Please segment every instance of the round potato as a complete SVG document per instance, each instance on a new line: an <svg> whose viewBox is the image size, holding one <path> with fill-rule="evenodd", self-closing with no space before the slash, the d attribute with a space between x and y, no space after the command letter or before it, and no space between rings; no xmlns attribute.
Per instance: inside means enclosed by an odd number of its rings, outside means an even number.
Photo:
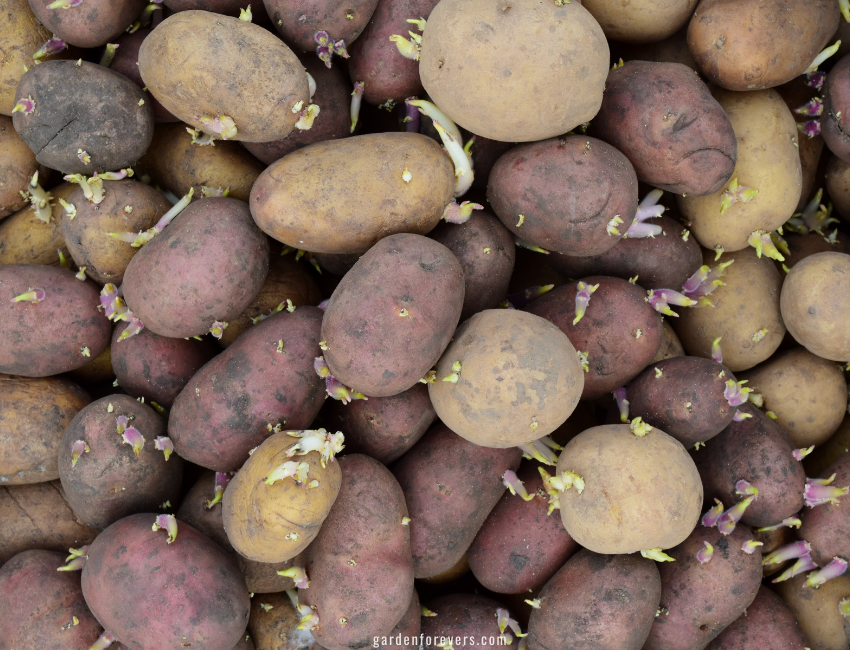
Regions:
<svg viewBox="0 0 850 650"><path fill-rule="evenodd" d="M24 208L0 223L0 264L35 264L53 266L59 266L60 259L57 251L61 250L66 259L70 259L70 253L64 239L62 225L66 212L58 199L67 201L79 185L65 182L50 190L53 202L50 221L46 223L37 217L31 205Z"/></svg>
<svg viewBox="0 0 850 650"><path fill-rule="evenodd" d="M0 51L4 52L3 64L0 68L0 114L10 116L15 103L15 93L18 82L25 72L25 68L32 67L32 56L51 36L51 32L41 25L30 8L27 0L0 0Z"/></svg>
<svg viewBox="0 0 850 650"><path fill-rule="evenodd" d="M535 0L442 0L433 10L421 39L420 76L427 94L458 125L486 138L507 142L525 142L541 140L563 134L594 117L599 109L609 65L609 50L603 31L587 10L578 2L557 4ZM534 109L530 111L526 101L534 97Z"/></svg>
<svg viewBox="0 0 850 650"><path fill-rule="evenodd" d="M0 114L0 220L24 207L27 203L27 199L22 197L20 193L28 190L27 185L38 168L35 156L32 151L14 129L12 119Z"/></svg>
<svg viewBox="0 0 850 650"><path fill-rule="evenodd" d="M802 574L778 584L775 588L797 620L803 633L808 641L808 647L819 650L838 649L846 648L848 644L845 623L846 619L839 610L839 601L850 597L850 576L844 575L830 580L817 589L805 588L807 574Z"/></svg>
<svg viewBox="0 0 850 650"><path fill-rule="evenodd" d="M608 39L628 43L652 43L661 41L674 34L689 21L698 0L632 0L624 4L619 0L583 0L582 4L599 23Z"/></svg>
<svg viewBox="0 0 850 650"><path fill-rule="evenodd" d="M29 0L29 5L39 22L59 38L72 45L83 48L94 48L112 41L123 33L142 11L145 5L145 0L87 0L83 3L72 4L68 2L56 9L41 0Z"/></svg>
<svg viewBox="0 0 850 650"><path fill-rule="evenodd" d="M271 593L253 598L251 604L251 613L248 625L248 630L258 649L265 650L323 650L309 632L297 629L299 625L301 617L287 593Z"/></svg>
<svg viewBox="0 0 850 650"><path fill-rule="evenodd" d="M342 3L335 0L264 0L265 7L274 25L285 41L302 51L312 51L316 49L318 41L318 32L324 31L335 45L341 40L343 49L354 42L366 26L379 0L350 0Z"/></svg>

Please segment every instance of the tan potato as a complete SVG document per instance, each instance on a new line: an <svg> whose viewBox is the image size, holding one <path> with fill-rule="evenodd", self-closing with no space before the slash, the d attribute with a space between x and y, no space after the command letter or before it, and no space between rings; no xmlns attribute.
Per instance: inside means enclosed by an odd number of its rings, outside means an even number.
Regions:
<svg viewBox="0 0 850 650"><path fill-rule="evenodd" d="M0 218L10 215L24 207L27 203L27 199L21 196L21 192L27 190L27 186L38 167L34 154L14 129L11 118L0 115Z"/></svg>
<svg viewBox="0 0 850 650"><path fill-rule="evenodd" d="M683 217L691 222L690 229L699 242L706 248L721 246L727 251L738 251L748 246L748 239L753 232L759 230L770 232L782 225L793 215L801 195L802 172L798 148L798 131L792 114L778 93L773 90L738 92L719 90L714 95L728 116L738 141L737 162L731 178L717 193L699 197L677 197L677 202ZM721 199L731 183L737 181L739 188L758 189L758 194L748 202L735 202L721 215Z"/></svg>
<svg viewBox="0 0 850 650"><path fill-rule="evenodd" d="M825 359L843 362L850 361L850 256L842 253L825 252L809 256L794 266L786 277L782 287L780 306L783 320L792 336L809 351Z"/></svg>
<svg viewBox="0 0 850 650"><path fill-rule="evenodd" d="M323 650L308 631L297 630L301 616L295 608L287 593L274 593L261 595L257 594L252 600L248 629L256 647L261 650Z"/></svg>
<svg viewBox="0 0 850 650"><path fill-rule="evenodd" d="M39 23L29 6L28 0L0 0L0 50L3 54L2 65L0 65L0 114L9 116L15 104L15 93L18 82L25 72L25 66L32 66L33 62L32 55L51 37L51 33Z"/></svg>
<svg viewBox="0 0 850 650"><path fill-rule="evenodd" d="M674 357L685 356L685 351L675 331L669 323L667 319L662 322L662 340L661 345L656 355L650 363L656 363Z"/></svg>
<svg viewBox="0 0 850 650"><path fill-rule="evenodd" d="M842 367L835 363L818 357L802 348L798 348L779 353L750 372L740 374L738 378L748 380L747 386L764 397L764 409L772 412L777 416L775 421L785 430L795 448L803 448L812 445L821 446L838 428L846 412L848 393Z"/></svg>
<svg viewBox="0 0 850 650"><path fill-rule="evenodd" d="M698 0L633 0L624 3L620 0L583 0L582 4L599 23L608 39L629 43L654 43L665 39L675 33L689 21Z"/></svg>
<svg viewBox="0 0 850 650"><path fill-rule="evenodd" d="M769 358L779 346L785 334L785 326L779 310L779 297L782 279L773 262L766 257L758 258L753 247L731 253L725 253L715 262L715 254L704 250L704 264L714 267L730 260L734 260L722 276L723 285L716 288L709 297L714 306L680 309L678 318L670 320L688 355L711 358L712 342L720 336L724 364L733 372L746 370Z"/></svg>
<svg viewBox="0 0 850 650"><path fill-rule="evenodd" d="M840 613L838 604L842 599L850 597L850 576L844 575L830 580L817 589L804 588L807 573L775 585L775 589L795 616L809 643L810 650L847 650L850 645L845 628L845 619Z"/></svg>
<svg viewBox="0 0 850 650"><path fill-rule="evenodd" d="M60 259L57 251L61 250L66 259L70 260L70 252L65 242L62 224L66 214L58 199L67 200L79 186L71 183L63 183L49 191L53 199L50 222L46 223L37 218L31 206L22 209L0 223L0 264L33 264L59 266Z"/></svg>
<svg viewBox="0 0 850 650"><path fill-rule="evenodd" d="M654 428L643 437L636 436L627 425L616 424L594 427L573 438L561 453L556 470L559 476L565 471L573 472L583 479L584 487L580 495L576 486L560 493L560 514L566 530L575 541L589 550L604 554L631 553L658 547L665 549L678 545L691 534L699 520L703 499L703 489L697 468L682 444L659 429Z"/></svg>
<svg viewBox="0 0 850 650"><path fill-rule="evenodd" d="M271 237L294 248L323 253L364 253L379 240L389 235L405 232L425 235L436 226L453 195L455 181L452 164L435 141L423 135L411 133L379 133L314 144L296 151L273 164L259 177L251 193L251 212L258 226ZM408 183L402 179L405 169L413 175Z"/></svg>

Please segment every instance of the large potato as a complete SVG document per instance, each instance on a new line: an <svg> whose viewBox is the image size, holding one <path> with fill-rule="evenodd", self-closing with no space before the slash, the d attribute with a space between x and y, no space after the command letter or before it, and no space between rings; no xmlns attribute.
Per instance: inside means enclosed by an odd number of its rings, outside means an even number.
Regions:
<svg viewBox="0 0 850 650"><path fill-rule="evenodd" d="M0 223L0 264L33 264L57 266L61 263L57 251L61 250L68 260L71 256L65 241L62 226L66 213L58 199L67 200L79 186L71 183L62 183L50 191L53 201L50 221L46 223L37 218L31 206L25 207Z"/></svg>
<svg viewBox="0 0 850 650"><path fill-rule="evenodd" d="M15 93L18 82L25 72L25 68L32 65L32 56L51 36L51 32L41 25L30 8L27 0L1 0L0 5L0 51L4 52L3 64L0 68L0 114L10 116L15 103Z"/></svg>
<svg viewBox="0 0 850 650"><path fill-rule="evenodd" d="M672 35L688 22L699 0L634 0L624 3L620 0L583 0L583 4L599 23L608 39L628 43L652 43L663 40Z"/></svg>
<svg viewBox="0 0 850 650"><path fill-rule="evenodd" d="M12 119L0 114L0 219L5 217L23 208L27 203L27 199L21 196L21 192L27 191L27 185L38 168L35 157L32 151L14 129Z"/></svg>
<svg viewBox="0 0 850 650"><path fill-rule="evenodd" d="M736 164L730 180L714 193L704 196L677 196L678 206L683 216L691 222L690 229L699 242L706 248L722 247L727 251L737 251L748 247L748 239L755 230L772 231L785 223L794 213L801 195L802 173L798 147L798 131L790 110L776 91L733 92L720 90L714 94L730 121L738 142ZM740 192L745 188L759 191L750 201L735 201L721 215L721 202L732 181L736 181Z"/></svg>
<svg viewBox="0 0 850 650"><path fill-rule="evenodd" d="M490 139L511 142L537 141L563 134L594 117L599 109L609 64L609 50L603 31L588 11L577 2L558 4L533 0L442 0L433 10L422 38L420 76L427 94L452 120L472 132ZM527 104L532 97L535 105L532 111Z"/></svg>
<svg viewBox="0 0 850 650"><path fill-rule="evenodd" d="M363 253L383 237L402 232L425 234L435 227L452 198L454 187L454 171L451 163L435 142L426 136L410 133L378 133L316 144L300 149L271 165L258 179L251 193L251 212L258 226L273 238L295 248L324 253ZM408 183L402 177L406 170L412 177Z"/></svg>

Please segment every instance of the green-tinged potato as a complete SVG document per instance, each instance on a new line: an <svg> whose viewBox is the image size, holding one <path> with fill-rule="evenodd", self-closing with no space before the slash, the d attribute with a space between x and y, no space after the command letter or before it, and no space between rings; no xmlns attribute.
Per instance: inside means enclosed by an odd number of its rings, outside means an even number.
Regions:
<svg viewBox="0 0 850 650"><path fill-rule="evenodd" d="M101 384L107 382L112 383L115 379L115 375L112 364L111 345L103 349L103 351L82 367L69 372L67 376L75 381L80 383L85 386L90 386L96 384Z"/></svg>
<svg viewBox="0 0 850 650"><path fill-rule="evenodd" d="M101 626L86 605L80 585L80 578L78 573L56 571L65 563L65 553L43 550L32 550L20 553L4 564L0 570L0 636L3 648L37 648L41 650L64 650L68 648L84 648L93 645L102 632Z"/></svg>
<svg viewBox="0 0 850 650"><path fill-rule="evenodd" d="M283 426L291 430L308 429L327 396L322 380L313 369L315 358L319 356L319 331L322 314L317 307L303 307L292 313L284 312L275 315L252 328L227 349L193 375L175 401L169 417L169 435L174 442L176 452L189 461L216 471L236 471L248 458L251 450Z"/></svg>
<svg viewBox="0 0 850 650"><path fill-rule="evenodd" d="M802 173L798 147L798 129L791 113L777 91L734 92L719 89L714 95L728 116L738 142L736 164L730 180L714 193L704 196L677 196L678 206L685 219L691 222L690 229L701 245L707 248L723 247L727 251L737 251L748 247L748 240L755 231L771 232L785 223L794 213L801 195ZM723 211L724 201L732 203ZM758 191L753 197L750 190Z"/></svg>
<svg viewBox="0 0 850 650"><path fill-rule="evenodd" d="M21 196L21 192L29 191L28 184L38 168L34 153L14 129L12 119L0 114L0 218L6 217L23 208L28 202L26 198Z"/></svg>
<svg viewBox="0 0 850 650"><path fill-rule="evenodd" d="M433 10L421 39L420 76L427 94L458 125L486 138L508 142L530 142L558 136L593 118L599 109L609 64L609 49L603 31L588 11L577 2L559 5L531 0L491 2L487 0L443 0ZM526 103L534 97L533 109Z"/></svg>
<svg viewBox="0 0 850 650"><path fill-rule="evenodd" d="M663 324L661 345L658 352L651 362L654 363L667 359L676 357L685 356L685 351L675 331L666 319Z"/></svg>
<svg viewBox="0 0 850 650"><path fill-rule="evenodd" d="M66 0L55 9L50 2L46 4L40 0L29 0L29 5L39 22L57 37L70 44L83 48L93 48L112 42L126 30L129 26L141 13L145 5L144 0L88 0L84 3L74 3L70 0Z"/></svg>
<svg viewBox="0 0 850 650"><path fill-rule="evenodd" d="M570 441L560 455L556 471L559 476L564 472L573 472L583 479L584 489L575 484L559 495L561 517L567 531L576 542L593 552L609 554L629 553L656 548L669 549L686 539L698 522L703 498L703 490L697 469L682 444L659 429L653 428L641 438L633 433L628 424L598 426L581 433Z"/></svg>
<svg viewBox="0 0 850 650"><path fill-rule="evenodd" d="M67 201L78 186L71 183L63 183L49 191L53 199L50 222L40 220L31 206L25 207L0 223L0 264L34 264L59 266L60 259L57 251L61 250L66 259L70 259L70 253L64 239L62 224L66 214L59 200Z"/></svg>
<svg viewBox="0 0 850 650"><path fill-rule="evenodd" d="M748 91L769 88L783 84L802 74L826 45L834 33L839 19L838 5L830 0L703 0L697 9L689 25L688 36L689 47L700 70L714 83L731 90Z"/></svg>
<svg viewBox="0 0 850 650"><path fill-rule="evenodd" d="M59 478L57 456L63 433L76 414L91 402L89 395L73 381L58 377L32 379L0 374L0 446L4 450L0 460L0 482L5 486L44 482Z"/></svg>
<svg viewBox="0 0 850 650"><path fill-rule="evenodd" d="M744 613L757 596L762 578L762 555L757 550L747 555L742 546L753 539L752 533L744 526L737 526L729 535L723 535L716 529L698 526L688 538L675 548L669 550L667 554L675 560L658 563L662 587L660 602L663 608L654 621L647 641L643 648L647 650L671 650L675 648L703 648L729 625ZM704 563L699 560L697 553L707 553L709 544L712 550L710 559Z"/></svg>
<svg viewBox="0 0 850 650"><path fill-rule="evenodd" d="M818 476L850 450L850 413L848 413L834 434L822 445L816 446L815 450L804 458L803 465L807 476Z"/></svg>
<svg viewBox="0 0 850 650"><path fill-rule="evenodd" d="M0 51L4 52L3 64L0 68L0 114L10 116L15 103L15 93L17 85L26 68L31 67L33 63L33 56L51 36L51 32L41 25L30 8L27 0L1 0L0 5Z"/></svg>
<svg viewBox="0 0 850 650"><path fill-rule="evenodd" d="M28 377L47 377L84 366L108 345L112 328L110 322L99 310L99 292L94 282L76 280L73 273L65 269L36 265L9 264L0 266L0 372Z"/></svg>
<svg viewBox="0 0 850 650"><path fill-rule="evenodd" d="M850 361L850 329L847 324L850 319L850 254L827 252L809 256L794 266L782 285L780 304L782 318L792 336L809 351L822 358L842 362Z"/></svg>
<svg viewBox="0 0 850 650"><path fill-rule="evenodd" d="M836 156L831 156L827 165L826 172L826 191L833 204L836 214L846 222L850 223L850 162L846 162Z"/></svg>
<svg viewBox="0 0 850 650"><path fill-rule="evenodd" d="M577 313L579 283L575 282L557 288L531 303L526 310L552 322L565 333L576 350L585 355L588 368L584 374L584 386L581 399L595 399L625 385L643 370L660 349L662 336L661 317L646 300L647 294L641 287L618 278L595 276L583 279L585 293L594 288L584 314Z"/></svg>
<svg viewBox="0 0 850 650"><path fill-rule="evenodd" d="M582 4L599 23L608 39L628 43L652 43L664 40L676 32L689 21L698 0L646 0L630 1L625 4L616 0L584 0Z"/></svg>
<svg viewBox="0 0 850 650"><path fill-rule="evenodd" d="M816 356L804 349L798 348L778 353L762 364L750 371L741 374L740 378L748 381L747 387L763 396L765 409L777 415L775 421L785 430L795 448L819 446L831 437L839 427L846 412L848 399L847 383L841 366Z"/></svg>
<svg viewBox="0 0 850 650"><path fill-rule="evenodd" d="M585 377L575 349L565 334L555 325L536 315L514 310L486 310L475 315L458 327L451 342L436 365L436 380L429 384L429 395L439 418L453 431L479 446L505 448L528 443L550 433L566 421L575 408L582 393Z"/></svg>
<svg viewBox="0 0 850 650"><path fill-rule="evenodd" d="M266 142L280 139L292 132L310 101L307 75L294 53L279 39L262 27L239 19L203 11L183 11L171 16L157 26L143 43L139 52L139 70L148 90L170 112L184 122L214 138L255 142ZM200 33L205 35L200 41L194 36Z"/></svg>
<svg viewBox="0 0 850 650"><path fill-rule="evenodd" d="M410 516L410 535L415 574L417 578L433 577L454 567L466 552L490 512L506 490L500 479L508 469L515 471L519 466L521 454L518 448L496 449L477 446L461 438L443 424L437 424L429 430L417 444L394 464L393 472L404 492Z"/></svg>
<svg viewBox="0 0 850 650"><path fill-rule="evenodd" d="M799 511L803 505L803 495L806 478L802 465L792 456L793 448L786 434L781 427L753 406L745 404L738 407L738 411L749 417L739 422L734 421L693 455L702 480L707 503L717 498L728 508L744 499L736 486L739 481L746 481L758 490L758 497L749 504L739 521L745 524L760 527L778 524Z"/></svg>
<svg viewBox="0 0 850 650"><path fill-rule="evenodd" d="M782 341L785 334L785 325L779 309L779 295L783 280L773 262L765 257L759 259L754 249L749 248L733 253L724 253L716 262L714 252L704 251L704 264L714 269L731 260L735 260L720 276L723 283L707 295L713 306L696 307L680 309L678 318L670 320L687 354L712 359L712 344L719 337L724 365L734 372L746 370L771 357Z"/></svg>
<svg viewBox="0 0 850 650"><path fill-rule="evenodd" d="M453 196L454 174L451 162L432 139L413 133L379 133L319 143L300 149L271 165L258 179L251 193L251 212L258 226L271 237L295 248L324 253L364 253L380 239L392 234L406 232L425 234L435 227ZM406 170L412 176L409 182L402 178Z"/></svg>
<svg viewBox="0 0 850 650"><path fill-rule="evenodd" d="M827 488L818 493L820 486L813 485L810 489L812 502L818 498L829 498L834 495L838 500L834 503L827 503L804 509L800 516L802 525L797 532L800 538L811 544L811 557L815 563L822 567L826 565L835 557L850 558L850 513L847 508L839 507L848 503L847 496L839 496L842 488L850 487L850 455L846 454L821 474L820 479L832 479Z"/></svg>
<svg viewBox="0 0 850 650"><path fill-rule="evenodd" d="M600 555L583 548L569 560L546 584L537 597L541 602L541 608L532 610L528 628L528 646L530 650L569 648L573 650L640 650L648 636L658 608L661 595L661 578L654 562L639 555Z"/></svg>
<svg viewBox="0 0 850 650"><path fill-rule="evenodd" d="M341 49L353 43L365 28L379 0L351 0L345 3L336 2L332 0L264 0L265 7L277 30L286 42L301 51L312 51L316 49L318 41L318 33L323 30L338 51L337 43L342 40Z"/></svg>
<svg viewBox="0 0 850 650"><path fill-rule="evenodd" d="M500 623L500 609L508 618L514 618L513 614L499 602L485 596L462 593L441 596L426 603L425 607L436 614L422 618L421 633L424 638L423 650L437 650L450 643L455 650L471 650L475 648L483 650L493 650L500 648L515 650L519 642L507 629L503 638Z"/></svg>
<svg viewBox="0 0 850 650"><path fill-rule="evenodd" d="M287 593L280 592L257 595L251 600L251 610L248 629L257 650L323 650L309 631L298 629L301 616L296 609Z"/></svg>
<svg viewBox="0 0 850 650"><path fill-rule="evenodd" d="M396 395L412 387L432 368L448 345L459 319L464 300L464 277L461 265L449 249L434 240L415 234L397 234L383 239L366 253L345 276L333 293L325 309L322 325L322 340L326 342L324 357L332 375L342 383L368 396L385 397Z"/></svg>
<svg viewBox="0 0 850 650"><path fill-rule="evenodd" d="M111 235L134 236L153 227L172 206L162 194L152 187L131 179L103 182L104 199L98 204L93 204L85 198L83 188L78 188L67 201L76 208L76 215L73 219L64 217L62 224L66 244L77 266L84 267L86 275L102 285L108 283L121 286L127 265L139 249Z"/></svg>
<svg viewBox="0 0 850 650"><path fill-rule="evenodd" d="M128 307L150 330L162 336L188 337L208 333L215 322L228 322L243 312L259 292L267 275L269 266L269 243L253 223L247 205L240 201L228 198L209 198L195 202L183 210L162 233L146 244L132 259L125 272L124 295Z"/></svg>
<svg viewBox="0 0 850 650"><path fill-rule="evenodd" d="M784 238L790 250L789 253L781 252L785 258L784 265L789 269L805 258L818 253L830 252L850 254L850 238L836 229L825 237L815 232L804 234L788 233Z"/></svg>
<svg viewBox="0 0 850 650"><path fill-rule="evenodd" d="M153 135L153 114L151 106L143 101L147 94L126 77L103 66L87 62L50 61L30 67L18 83L15 101L32 100L35 106L13 113L14 127L35 154L38 163L68 174L89 174L132 167L147 150Z"/></svg>
<svg viewBox="0 0 850 650"><path fill-rule="evenodd" d="M845 623L846 619L839 611L839 601L850 597L850 576L844 575L827 582L817 589L805 588L807 574L802 574L778 584L775 589L795 616L808 642L806 646L814 650L847 650L848 644Z"/></svg>
<svg viewBox="0 0 850 650"><path fill-rule="evenodd" d="M293 558L303 551L316 537L340 490L341 480L340 464L323 458L323 451L305 451L302 443L285 431L273 435L259 446L229 483L222 502L222 516L228 539L237 552L251 560L270 563L282 562ZM291 474L284 478L277 478L274 473L282 473L285 463L306 464L298 469L300 478ZM307 443L320 438L326 441L327 433L321 430L317 432L308 432Z"/></svg>

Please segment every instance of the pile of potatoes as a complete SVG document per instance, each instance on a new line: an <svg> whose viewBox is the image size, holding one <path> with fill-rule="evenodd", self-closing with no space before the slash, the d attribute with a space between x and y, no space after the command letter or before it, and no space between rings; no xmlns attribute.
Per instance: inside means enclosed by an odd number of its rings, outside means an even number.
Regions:
<svg viewBox="0 0 850 650"><path fill-rule="evenodd" d="M0 625L0 650L315 650L508 648L512 650L850 650L850 123L850 3L839 0L263 0L0 0Z"/></svg>

